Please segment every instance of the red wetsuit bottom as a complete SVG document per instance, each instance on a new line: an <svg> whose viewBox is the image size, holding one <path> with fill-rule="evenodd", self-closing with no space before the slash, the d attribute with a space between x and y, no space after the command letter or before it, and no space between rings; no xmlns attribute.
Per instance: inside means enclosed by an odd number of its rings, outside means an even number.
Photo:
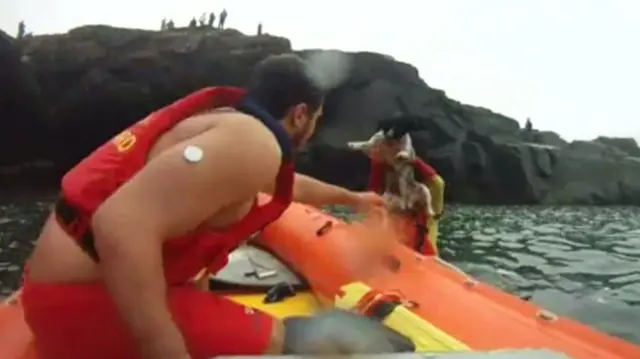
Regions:
<svg viewBox="0 0 640 359"><path fill-rule="evenodd" d="M403 235L404 243L411 248L426 256L432 256L437 254L433 243L429 237L428 229L421 230L416 224L416 220L407 218L395 218L400 227L400 231ZM420 219L417 223L427 223L421 219Z"/></svg>
<svg viewBox="0 0 640 359"><path fill-rule="evenodd" d="M100 283L59 284L31 283L25 279L22 296L26 320L34 334L39 359L140 359L139 350L104 287ZM192 359L207 359L221 355L262 355L269 344L274 319L265 313L250 309L224 298L186 286L170 287L168 294L168 302L174 320L181 331Z"/></svg>

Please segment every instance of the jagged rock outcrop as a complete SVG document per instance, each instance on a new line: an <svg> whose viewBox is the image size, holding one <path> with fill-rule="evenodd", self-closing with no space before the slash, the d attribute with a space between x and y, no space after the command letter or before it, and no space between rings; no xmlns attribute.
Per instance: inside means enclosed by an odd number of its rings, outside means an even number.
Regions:
<svg viewBox="0 0 640 359"><path fill-rule="evenodd" d="M325 180L354 188L363 188L369 165L363 155L345 149L346 141L368 138L373 132L378 119L400 114L424 116L426 130L413 134L416 151L435 166L446 180L448 197L453 200L478 203L640 203L640 159L640 148L629 140L601 138L591 142L578 141L569 144L554 132L522 130L517 121L483 108L461 104L423 82L415 68L385 55L370 53L349 54L350 70L345 80L327 96L324 117L319 124L316 136L298 159L299 170ZM32 116L49 129L52 144L43 143L39 150L65 169L116 132L149 112L199 87L210 85L243 85L253 64L270 54L292 51L288 39L269 36L246 36L234 30L198 29L179 29L161 32L112 28L105 26L85 26L61 35L36 36L22 41L22 66L11 63L27 74L17 78L16 83L29 83L29 76L35 76L38 91L22 95L17 103L38 103L46 108L45 116ZM30 132L13 139L30 141ZM304 56L316 55L318 50L301 51ZM12 113L26 113L27 109L14 109ZM11 121L19 121L27 117L14 116ZM3 49L1 62L9 59Z"/></svg>
<svg viewBox="0 0 640 359"><path fill-rule="evenodd" d="M600 136L594 140L594 141L619 150L620 151L629 156L636 157L640 157L640 148L637 143L635 139L631 138L616 138Z"/></svg>
<svg viewBox="0 0 640 359"><path fill-rule="evenodd" d="M106 139L135 120L187 93L206 85L243 85L253 65L268 54L290 51L290 44L287 39L267 36L250 37L233 30L217 31L211 28L193 29L179 29L161 32L115 28L106 26L86 26L71 30L67 34L39 36L24 41L23 52L29 58L42 91L41 96L49 112L54 131L52 135L61 146L54 146L56 162L66 167L75 162Z"/></svg>

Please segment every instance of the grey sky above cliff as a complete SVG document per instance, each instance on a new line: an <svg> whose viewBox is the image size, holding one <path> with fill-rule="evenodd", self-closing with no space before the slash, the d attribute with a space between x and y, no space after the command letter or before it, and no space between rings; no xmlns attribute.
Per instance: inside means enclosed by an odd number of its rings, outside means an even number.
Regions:
<svg viewBox="0 0 640 359"><path fill-rule="evenodd" d="M588 139L601 135L640 137L640 121L636 103L640 81L640 0L399 0L387 2L325 0L320 2L285 0L188 0L113 0L96 2L75 0L2 0L0 28L14 34L19 20L25 19L28 30L36 34L62 32L79 25L103 23L115 26L157 29L163 17L172 17L177 25L186 24L193 15L197 17L203 12L228 10L227 26L249 33L255 32L257 23L262 21L266 32L291 38L294 48L335 48L345 50L367 50L388 53L400 60L414 64L429 85L444 89L449 96L466 103L482 106L515 118L522 124L530 116L535 128L554 130L569 139Z"/></svg>

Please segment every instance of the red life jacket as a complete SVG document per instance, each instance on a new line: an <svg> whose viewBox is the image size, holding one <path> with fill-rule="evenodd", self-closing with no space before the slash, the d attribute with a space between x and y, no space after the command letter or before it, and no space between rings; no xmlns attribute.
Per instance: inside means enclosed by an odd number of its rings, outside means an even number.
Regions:
<svg viewBox="0 0 640 359"><path fill-rule="evenodd" d="M402 220L406 225L407 231L406 235L409 240L409 245L415 250L427 256L436 255L437 253L432 241L429 238L429 234L427 224L429 218L426 211L421 211L413 218L403 218ZM385 181L387 172L390 170L387 164L377 160L371 160L368 189L379 194L383 194L386 185ZM433 168L417 157L413 163L414 170L417 175L419 180L427 180L437 174Z"/></svg>
<svg viewBox="0 0 640 359"><path fill-rule="evenodd" d="M91 217L98 207L121 186L145 166L151 149L159 137L187 118L210 109L225 107L233 107L237 110L257 118L274 134L281 148L282 161L276 180L276 190L270 202L261 206L255 205L243 219L222 233L211 231L200 232L168 240L163 247L165 276L170 283L186 282L206 266L214 272L226 265L228 253L238 246L248 237L278 218L291 203L294 177L294 167L292 161L292 146L289 138L279 123L267 112L250 99L244 90L230 87L211 87L199 90L151 114L143 120L133 125L100 147L70 170L62 179L61 197L55 208L57 221L95 261L99 261L90 227Z"/></svg>

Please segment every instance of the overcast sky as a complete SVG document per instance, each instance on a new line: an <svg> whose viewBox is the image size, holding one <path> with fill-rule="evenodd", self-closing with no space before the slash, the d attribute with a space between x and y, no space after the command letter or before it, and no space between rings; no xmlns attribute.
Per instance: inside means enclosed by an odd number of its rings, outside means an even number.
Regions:
<svg viewBox="0 0 640 359"><path fill-rule="evenodd" d="M219 12L225 6L228 12L227 26L254 34L258 22L263 21L264 31L291 38L294 48L335 48L345 50L367 50L386 53L416 66L428 84L445 90L449 96L467 103L487 107L519 120L522 124L528 115L536 128L554 130L569 139L589 139L599 135L640 137L640 101L636 101L640 77L640 0L397 0L393 1L335 0L306 1L294 0L120 0L98 1L63 0L1 0L0 28L14 35L19 19L25 19L28 29L36 34L59 32L84 24L106 24L125 27L159 28L162 17L172 17L177 25L186 24L192 16L209 11Z"/></svg>

